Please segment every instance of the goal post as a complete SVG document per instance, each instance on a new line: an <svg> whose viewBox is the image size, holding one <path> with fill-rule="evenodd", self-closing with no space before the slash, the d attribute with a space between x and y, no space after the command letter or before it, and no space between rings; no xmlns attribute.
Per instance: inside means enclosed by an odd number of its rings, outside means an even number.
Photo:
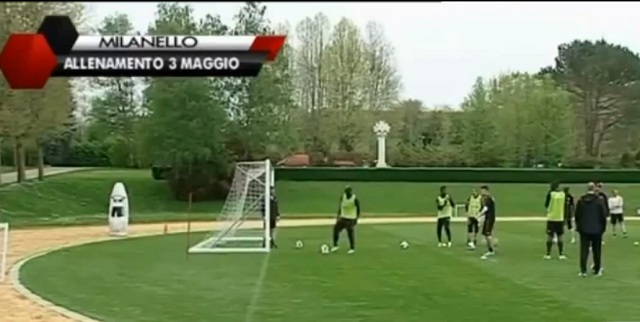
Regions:
<svg viewBox="0 0 640 322"><path fill-rule="evenodd" d="M4 282L6 276L7 258L8 251L9 233L9 223L0 223L0 282Z"/></svg>
<svg viewBox="0 0 640 322"><path fill-rule="evenodd" d="M234 175L230 189L221 212L212 231L202 241L188 249L190 254L205 253L265 253L270 251L271 233L270 229L271 211L270 207L271 189L274 185L274 172L270 160L265 161L243 162L236 163Z"/></svg>
<svg viewBox="0 0 640 322"><path fill-rule="evenodd" d="M466 216L466 204L456 204L454 208L454 211L453 216L457 218L458 217Z"/></svg>

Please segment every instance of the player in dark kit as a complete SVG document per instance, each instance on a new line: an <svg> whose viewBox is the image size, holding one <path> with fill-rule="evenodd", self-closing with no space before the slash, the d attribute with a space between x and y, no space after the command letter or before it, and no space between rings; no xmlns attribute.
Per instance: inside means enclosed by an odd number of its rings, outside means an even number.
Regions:
<svg viewBox="0 0 640 322"><path fill-rule="evenodd" d="M269 225L270 231L270 248L277 248L275 241L277 223L279 220L280 216L277 198L275 194L275 188L271 186L269 210L270 216L268 224L265 217L266 211L265 202L262 202L262 210L261 208L263 219L263 225ZM266 242L263 240L263 247L265 246Z"/></svg>
<svg viewBox="0 0 640 322"><path fill-rule="evenodd" d="M481 187L482 203L483 207L478 215L478 220L482 222L482 227L481 232L485 238L486 243L488 251L480 258L485 259L489 257L494 255L494 244L493 231L496 219L496 214L495 201L490 194L489 187L485 185Z"/></svg>
<svg viewBox="0 0 640 322"><path fill-rule="evenodd" d="M565 198L565 215L567 228L571 233L571 242L573 245L576 241L575 239L576 235L575 230L573 226L575 207L575 201L574 197L570 194L570 190L568 186L564 188Z"/></svg>
<svg viewBox="0 0 640 322"><path fill-rule="evenodd" d="M333 246L331 250L333 252L338 250L339 237L342 230L347 230L350 248L348 252L350 254L355 252L355 227L360 216L360 205L359 201L353 192L351 187L347 186L344 190L344 192L340 199L336 223L333 229Z"/></svg>

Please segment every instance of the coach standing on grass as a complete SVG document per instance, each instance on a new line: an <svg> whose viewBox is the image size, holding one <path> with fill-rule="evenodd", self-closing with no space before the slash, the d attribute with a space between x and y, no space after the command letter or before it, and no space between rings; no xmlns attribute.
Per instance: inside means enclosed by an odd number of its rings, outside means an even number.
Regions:
<svg viewBox="0 0 640 322"><path fill-rule="evenodd" d="M269 206L270 214L269 222L266 221L266 208L265 203L263 200L261 210L263 219L263 223L265 230L268 223L270 230L270 248L278 248L275 239L276 235L277 223L280 218L280 214L278 205L278 201L275 192L275 187L271 186L270 189L270 202ZM263 247L266 247L266 243L267 242L263 241Z"/></svg>
<svg viewBox="0 0 640 322"><path fill-rule="evenodd" d="M586 277L587 269L587 262L590 248L593 254L593 274L597 276L602 275L602 267L601 263L602 253L602 237L606 230L607 220L607 209L606 202L599 195L596 185L592 181L588 185L588 192L579 199L576 205L576 211L575 215L576 227L580 237L580 272L579 276Z"/></svg>

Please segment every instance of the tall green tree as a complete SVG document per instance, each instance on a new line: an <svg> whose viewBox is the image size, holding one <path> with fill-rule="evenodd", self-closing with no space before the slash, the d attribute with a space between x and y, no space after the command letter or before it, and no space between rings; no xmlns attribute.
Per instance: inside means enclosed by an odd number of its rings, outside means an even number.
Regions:
<svg viewBox="0 0 640 322"><path fill-rule="evenodd" d="M232 148L236 157L245 160L249 159L262 158L270 152L275 152L280 144L282 127L286 125L289 109L292 104L291 87L291 76L289 66L290 52L286 47L272 64L266 64L255 79L243 78L230 79L228 89L232 97L228 102L227 109L232 116L231 121L231 132L234 143ZM246 2L244 7L236 14L235 19L236 26L233 30L234 35L269 35L275 33L266 16L267 7L259 2Z"/></svg>
<svg viewBox="0 0 640 322"><path fill-rule="evenodd" d="M109 155L112 165L127 167L133 167L138 165L135 140L136 133L135 126L140 113L141 98L140 93L141 82L133 77L117 77L113 78L99 77L91 80L93 90L100 93L92 99L90 114L91 121L90 134L99 140L105 141L110 148ZM135 32L133 26L127 14L117 13L104 18L97 30L100 35L131 35Z"/></svg>
<svg viewBox="0 0 640 322"><path fill-rule="evenodd" d="M361 112L366 101L364 88L366 73L365 46L361 33L357 26L350 20L344 18L335 25L325 58L328 73L326 77L327 101L328 106L337 113L334 120L336 135L334 142L338 143L338 149L342 151L351 152L356 150L358 140L367 130L367 135L372 124L363 121Z"/></svg>
<svg viewBox="0 0 640 322"><path fill-rule="evenodd" d="M192 193L195 200L210 199L221 195L219 182L225 179L228 171L224 137L227 121L220 93L211 79L203 78L153 78L148 80L148 86L145 92L145 102L148 115L144 122L144 144L147 148L146 156L156 164L172 166L172 170L169 179L170 186L176 198L184 200ZM196 22L192 6L175 3L159 3L157 7L156 18L148 33L154 35L165 35L224 34L228 28L221 23L219 18L210 15Z"/></svg>
<svg viewBox="0 0 640 322"><path fill-rule="evenodd" d="M497 132L496 125L491 120L497 108L491 104L490 97L490 91L482 78L478 78L476 81L470 94L466 97L461 106L466 116L463 129L463 135L464 141L463 145L464 153L469 165L474 166L495 166L498 161L497 158L500 154L498 152L499 147L495 144L497 137Z"/></svg>
<svg viewBox="0 0 640 322"><path fill-rule="evenodd" d="M365 108L373 110L389 109L396 105L398 102L401 85L400 79L395 64L394 49L390 41L386 38L383 27L380 23L374 22L369 22L366 27L364 39L365 71L364 89L366 98Z"/></svg>
<svg viewBox="0 0 640 322"><path fill-rule="evenodd" d="M625 116L625 110L632 108L637 108L640 78L640 59L637 54L623 46L610 43L604 40L594 41L576 40L572 42L559 45L554 67L544 70L552 73L557 82L572 94L574 101L584 148L585 155L600 158L603 143Z"/></svg>
<svg viewBox="0 0 640 322"><path fill-rule="evenodd" d="M297 105L300 106L299 117L304 122L299 135L304 139L306 149L315 152L330 153L330 133L335 132L330 128L331 118L326 111L327 105L326 101L327 93L327 77L326 54L331 32L328 17L321 12L312 17L308 17L302 20L296 27L296 34L297 45L294 50L293 60L294 72L294 99Z"/></svg>
<svg viewBox="0 0 640 322"><path fill-rule="evenodd" d="M504 74L489 82L492 84L489 100L496 108L493 119L497 133L496 144L502 148L501 156L503 164L509 166L530 166L541 163L548 165L554 165L566 159L572 151L574 118L568 93L558 88L553 80L549 76L537 77L523 73Z"/></svg>

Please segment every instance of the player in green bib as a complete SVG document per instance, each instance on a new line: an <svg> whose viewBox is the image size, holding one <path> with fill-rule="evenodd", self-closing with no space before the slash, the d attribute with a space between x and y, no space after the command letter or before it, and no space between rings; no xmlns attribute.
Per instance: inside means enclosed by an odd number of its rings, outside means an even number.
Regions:
<svg viewBox="0 0 640 322"><path fill-rule="evenodd" d="M452 198L447 192L446 186L440 186L440 194L436 197L437 215L437 231L438 247L452 247L451 239L450 222L455 204ZM442 243L442 233L443 229L445 231L447 238L447 243Z"/></svg>
<svg viewBox="0 0 640 322"><path fill-rule="evenodd" d="M466 205L467 221L467 246L471 249L475 249L477 241L477 235L479 231L479 222L477 217L480 212L482 208L482 197L475 188L473 189L471 195L467 201Z"/></svg>
<svg viewBox="0 0 640 322"><path fill-rule="evenodd" d="M546 231L547 235L546 246L546 252L544 259L551 259L551 252L554 241L557 243L559 259L566 259L566 258L563 252L563 240L565 217L566 196L565 192L561 190L558 182L553 182L551 185L545 201L545 206L547 210L547 218Z"/></svg>
<svg viewBox="0 0 640 322"><path fill-rule="evenodd" d="M355 252L355 227L360 216L360 203L356 196L353 192L351 186L346 186L344 192L340 199L336 223L333 229L333 246L331 250L332 252L336 252L339 248L338 246L340 234L345 229L347 232L350 248L348 252L350 254Z"/></svg>

